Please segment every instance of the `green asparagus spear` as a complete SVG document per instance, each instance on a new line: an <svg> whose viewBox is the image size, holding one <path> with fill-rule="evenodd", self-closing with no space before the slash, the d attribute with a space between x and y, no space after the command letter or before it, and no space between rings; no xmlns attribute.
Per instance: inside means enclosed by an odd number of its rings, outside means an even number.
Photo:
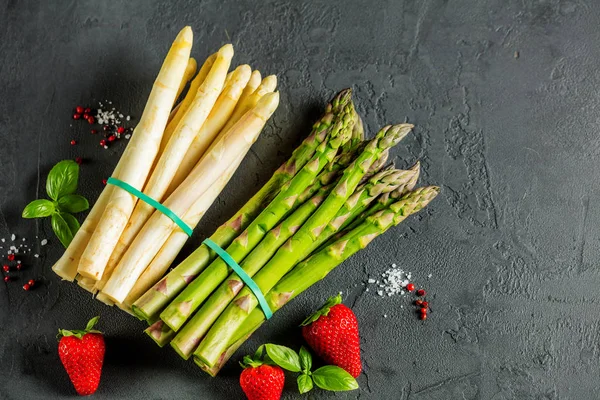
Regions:
<svg viewBox="0 0 600 400"><path fill-rule="evenodd" d="M364 140L364 127L363 122L359 114L355 110L354 114L355 118L353 132L350 140L342 146L342 152L347 152L352 149L356 147L358 144Z"/></svg>
<svg viewBox="0 0 600 400"><path fill-rule="evenodd" d="M420 166L420 162L417 161L409 170L417 172L416 174L403 185L388 193L386 193L380 196L375 204L364 211L354 223L346 226L345 229L351 229L369 216L374 214L386 208L395 202L415 187L419 177Z"/></svg>
<svg viewBox="0 0 600 400"><path fill-rule="evenodd" d="M360 187L355 192L327 225L320 235L314 240L309 249L309 253L313 252L354 221L360 223L361 220L355 220L379 195L384 196L415 179L413 177L419 173L413 170L405 170L386 169L376 174Z"/></svg>
<svg viewBox="0 0 600 400"><path fill-rule="evenodd" d="M289 160L278 169L260 191L255 194L239 211L224 224L217 229L210 239L222 247L227 247L272 200L280 190L282 186L291 180L302 167L312 159L317 148L324 140L329 129L334 121L338 121L347 111L348 104L351 100L351 90L347 89L339 93L327 107L325 114L313 127L311 133L292 154ZM175 298L195 276L199 274L216 256L206 245L202 245L177 267L164 277L133 304L132 309L137 316L143 319L149 319L159 314L169 302Z"/></svg>
<svg viewBox="0 0 600 400"><path fill-rule="evenodd" d="M158 320L143 331L152 338L160 347L164 346L172 340L176 333L170 329L162 320Z"/></svg>
<svg viewBox="0 0 600 400"><path fill-rule="evenodd" d="M410 215L419 211L435 198L439 192L439 187L425 187L406 194L398 201L370 216L345 235L299 264L279 281L265 296L270 307L273 312L278 310L309 287L321 280L330 272L348 258L365 247L376 237L382 234L391 227L397 225ZM222 367L233 354L265 321L265 317L260 309L254 309L234 334L229 342L222 351L217 361L212 367L206 364L203 358L194 355L194 361L212 376L216 375Z"/></svg>
<svg viewBox="0 0 600 400"><path fill-rule="evenodd" d="M182 358L188 359L212 324L244 285L243 281L236 273L232 273L210 296L196 313L180 330L170 344ZM275 228L268 232L263 239L245 259L240 265L248 275L252 277L273 255L282 244L297 231L297 230L314 212L334 187L330 185L320 189L311 199L303 204Z"/></svg>
<svg viewBox="0 0 600 400"><path fill-rule="evenodd" d="M383 193L378 197L376 204L364 203L362 207L356 207L351 210L350 214L345 217L343 222L337 229L337 231L312 252L317 252L335 241L349 230L358 225L369 216L387 207L391 204L396 201L414 188L418 179L420 171L420 163L416 162L410 169L406 170L400 185L392 191Z"/></svg>
<svg viewBox="0 0 600 400"><path fill-rule="evenodd" d="M226 249L227 253L238 263L257 245L267 232L273 228L295 205L298 197L315 179L320 172L336 155L340 146L350 139L353 125L352 104L349 98L341 117L330 128L326 139L318 146L312 159L288 182L283 186L280 192L275 198ZM229 266L219 258L214 261L177 296L160 314L161 319L173 330L177 331L197 308L226 277L230 271Z"/></svg>
<svg viewBox="0 0 600 400"><path fill-rule="evenodd" d="M298 262L308 255L312 244L354 191L361 180L371 166L381 155L383 151L395 145L409 133L413 126L409 124L403 124L383 128L346 170L335 188L323 203L299 230L282 246L278 250L268 263L254 276L253 280L263 293L268 291ZM194 354L209 366L213 366L236 330L243 321L257 305L257 299L248 288L243 288L217 320L200 344Z"/></svg>

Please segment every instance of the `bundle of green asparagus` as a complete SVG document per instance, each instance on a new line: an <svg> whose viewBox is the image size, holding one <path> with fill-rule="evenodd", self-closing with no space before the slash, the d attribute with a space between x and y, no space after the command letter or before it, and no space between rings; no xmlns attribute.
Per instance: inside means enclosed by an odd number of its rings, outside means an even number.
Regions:
<svg viewBox="0 0 600 400"><path fill-rule="evenodd" d="M437 186L414 189L419 175L419 163L404 171L386 164L389 150L411 131L413 125L405 124L383 127L372 140L364 140L363 125L352 104L351 91L347 89L338 94L327 107L325 113L313 127L310 134L256 195L209 238L225 250L253 280L265 297L272 311L276 311L303 291L326 276L330 271L388 229L424 207L438 194ZM161 347L168 343L184 359L191 357L206 372L214 376L234 352L266 319L255 295L235 272L204 243L193 253L139 298L133 300L131 307L135 315L151 324L146 331Z"/></svg>

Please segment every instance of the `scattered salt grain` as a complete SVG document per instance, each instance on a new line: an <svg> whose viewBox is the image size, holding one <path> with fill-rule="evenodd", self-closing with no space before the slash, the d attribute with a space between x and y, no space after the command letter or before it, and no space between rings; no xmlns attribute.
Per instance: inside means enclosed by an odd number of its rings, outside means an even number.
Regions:
<svg viewBox="0 0 600 400"><path fill-rule="evenodd" d="M39 254L34 254L35 259L36 258L39 258Z"/></svg>
<svg viewBox="0 0 600 400"><path fill-rule="evenodd" d="M4 242L5 242L5 238L2 238L1 241Z"/></svg>
<svg viewBox="0 0 600 400"><path fill-rule="evenodd" d="M366 281L369 284L375 285L377 294L382 297L384 296L389 297L396 295L404 295L408 292L404 288L411 282L412 272L406 272L394 263L386 271L382 273L380 279L370 278Z"/></svg>
<svg viewBox="0 0 600 400"><path fill-rule="evenodd" d="M11 241L15 241L16 237L15 233L14 235L13 233L11 236Z"/></svg>
<svg viewBox="0 0 600 400"><path fill-rule="evenodd" d="M427 277L430 279L432 276L432 274L429 274Z"/></svg>
<svg viewBox="0 0 600 400"><path fill-rule="evenodd" d="M47 239L43 239L41 242L41 245L44 246L48 243L48 240Z"/></svg>
<svg viewBox="0 0 600 400"><path fill-rule="evenodd" d="M26 238L22 238L22 241L26 241Z"/></svg>
<svg viewBox="0 0 600 400"><path fill-rule="evenodd" d="M126 134L125 137L126 140L129 140L131 138L131 134Z"/></svg>
<svg viewBox="0 0 600 400"><path fill-rule="evenodd" d="M386 318L387 318L387 314L384 314L383 317Z"/></svg>

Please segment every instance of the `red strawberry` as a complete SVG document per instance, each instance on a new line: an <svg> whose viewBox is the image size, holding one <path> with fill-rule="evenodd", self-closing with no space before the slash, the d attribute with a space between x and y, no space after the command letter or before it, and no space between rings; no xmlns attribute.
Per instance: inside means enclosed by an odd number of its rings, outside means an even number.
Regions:
<svg viewBox="0 0 600 400"><path fill-rule="evenodd" d="M72 331L64 330L59 330L59 335L60 339L58 348L59 356L76 390L79 395L91 395L96 391L100 381L101 373L105 351L105 346L104 339L101 332L92 329L100 317L96 317L88 322L85 330L76 330Z"/></svg>
<svg viewBox="0 0 600 400"><path fill-rule="evenodd" d="M302 335L311 348L326 362L341 367L356 378L360 375L362 368L360 354L360 343L357 320L355 315L351 309L341 303L341 295L330 298L322 308L304 321L302 325Z"/></svg>
<svg viewBox="0 0 600 400"><path fill-rule="evenodd" d="M256 359L246 356L243 363L241 364L244 369L241 374L240 379L240 385L249 400L280 400L284 385L284 371L278 366L267 365Z"/></svg>

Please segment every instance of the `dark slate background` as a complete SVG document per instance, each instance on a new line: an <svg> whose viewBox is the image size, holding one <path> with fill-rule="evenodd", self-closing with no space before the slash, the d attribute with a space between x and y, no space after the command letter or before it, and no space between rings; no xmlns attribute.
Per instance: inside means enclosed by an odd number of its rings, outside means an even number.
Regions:
<svg viewBox="0 0 600 400"><path fill-rule="evenodd" d="M358 391L336 395L315 390L308 398L381 399L599 399L599 275L598 270L600 207L593 199L598 195L600 51L599 10L591 0L449 0L329 1L0 1L0 238L14 233L34 244L36 235L51 239L38 258L22 257L27 267L16 282L0 285L0 399L73 399L74 392L56 354L56 329L82 327L91 316L101 315L100 327L106 334L108 350L102 380L96 399L230 399L243 397L237 383L239 356L268 341L297 346L302 342L296 324L327 297L341 290L360 319L364 370ZM200 60L230 40L236 48L235 63L248 63L266 73L278 74L281 105L240 169L202 223L185 254L233 213L289 154L306 133L327 100L340 88L354 87L356 103L370 133L385 124L407 120L416 124L415 132L397 148L397 166L406 167L418 159L423 163L422 183L442 185L442 193L429 209L388 233L283 310L253 337L217 379L211 379L167 349L160 350L142 332L143 324L118 310L102 305L74 285L60 282L49 268L62 252L47 222L22 221L20 213L25 203L44 194L44 176L55 162L80 155L90 159L82 168L81 193L95 200L125 143L102 152L87 125L70 120L72 106L110 99L118 109L139 117L164 55L179 29L188 24L195 28L194 56ZM361 284L384 271L393 262L413 272L416 283L427 288L433 311L425 324L417 320L408 297L380 298ZM29 277L44 280L39 288L27 294L19 287ZM289 376L284 399L300 399ZM68 146L73 137L81 144Z"/></svg>

